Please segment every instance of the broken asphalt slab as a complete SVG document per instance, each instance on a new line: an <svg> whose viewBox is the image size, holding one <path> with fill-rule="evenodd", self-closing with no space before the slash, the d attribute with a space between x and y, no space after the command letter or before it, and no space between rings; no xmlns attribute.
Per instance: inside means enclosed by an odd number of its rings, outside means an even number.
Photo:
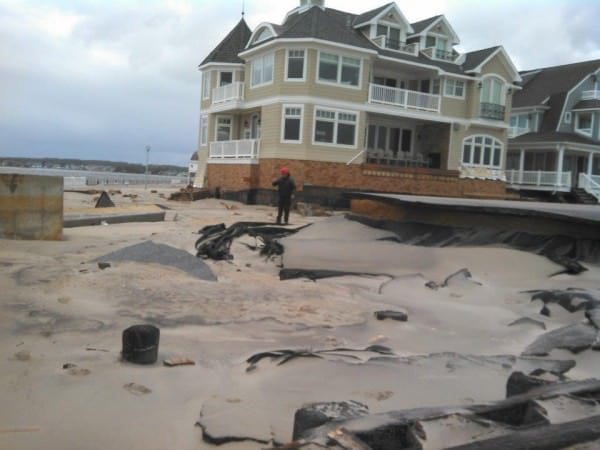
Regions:
<svg viewBox="0 0 600 450"><path fill-rule="evenodd" d="M157 244L152 241L146 241L141 243L124 248L95 259L94 262L125 262L154 263L176 268L185 272L194 277L207 281L217 281L217 278L207 264L186 251L163 244Z"/></svg>

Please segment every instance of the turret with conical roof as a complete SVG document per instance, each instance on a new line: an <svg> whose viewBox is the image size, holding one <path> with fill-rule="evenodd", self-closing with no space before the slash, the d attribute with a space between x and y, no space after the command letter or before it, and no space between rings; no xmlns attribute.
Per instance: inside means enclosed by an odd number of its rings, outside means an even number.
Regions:
<svg viewBox="0 0 600 450"><path fill-rule="evenodd" d="M244 61L237 56L245 47L252 33L242 16L242 18L238 23L229 33L209 54L201 63L200 67L210 63L243 63Z"/></svg>

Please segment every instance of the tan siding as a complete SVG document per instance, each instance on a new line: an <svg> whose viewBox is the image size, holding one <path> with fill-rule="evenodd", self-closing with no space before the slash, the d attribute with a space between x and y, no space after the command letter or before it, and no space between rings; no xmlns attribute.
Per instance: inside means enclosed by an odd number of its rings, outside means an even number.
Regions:
<svg viewBox="0 0 600 450"><path fill-rule="evenodd" d="M505 80L510 83L512 82L513 76L506 68L502 62L503 56L497 54L487 63L482 67L481 75L492 74L496 74L500 76Z"/></svg>
<svg viewBox="0 0 600 450"><path fill-rule="evenodd" d="M441 110L441 114L454 117L467 118L469 117L470 111L469 112L467 97L469 93L468 85L472 83L466 83L465 88L465 99L461 99L442 96Z"/></svg>
<svg viewBox="0 0 600 450"><path fill-rule="evenodd" d="M458 170L461 164L462 150L462 144L464 139L473 135L488 135L499 139L503 144L503 158L502 167L504 167L504 160L506 156L507 142L507 136L506 131L482 126L472 126L467 129L461 125L460 130L451 132L451 136L447 170Z"/></svg>

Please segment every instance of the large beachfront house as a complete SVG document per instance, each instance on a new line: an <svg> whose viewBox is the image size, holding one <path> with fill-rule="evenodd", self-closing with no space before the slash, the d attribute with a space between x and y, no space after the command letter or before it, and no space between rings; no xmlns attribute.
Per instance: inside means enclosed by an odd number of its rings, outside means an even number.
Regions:
<svg viewBox="0 0 600 450"><path fill-rule="evenodd" d="M513 100L507 168L507 182L509 187L528 191L572 192L581 199L592 196L600 200L600 60L596 60L527 71L522 73L523 89L515 94Z"/></svg>
<svg viewBox="0 0 600 450"><path fill-rule="evenodd" d="M324 7L323 0L302 0L299 6L289 12L281 25L263 22L251 32L243 18L199 65L202 74L199 161L196 184L245 201L267 201L272 191L271 183L282 165L288 166L298 185L300 197L333 201L343 190L363 190L432 195L502 197L506 195L504 179L511 100L522 78L501 46L465 53L458 53L459 36L442 14L414 23L409 22L394 2L359 15Z"/></svg>

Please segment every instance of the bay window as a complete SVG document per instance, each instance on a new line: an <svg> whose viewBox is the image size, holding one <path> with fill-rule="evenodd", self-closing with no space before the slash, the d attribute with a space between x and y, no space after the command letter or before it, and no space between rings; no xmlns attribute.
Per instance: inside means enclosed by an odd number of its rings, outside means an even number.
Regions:
<svg viewBox="0 0 600 450"><path fill-rule="evenodd" d="M305 76L305 50L289 49L287 53L286 80L292 80L297 81L304 80Z"/></svg>
<svg viewBox="0 0 600 450"><path fill-rule="evenodd" d="M360 59L342 56L324 52L319 52L318 80L330 83L340 84L350 86L359 86L361 63Z"/></svg>
<svg viewBox="0 0 600 450"><path fill-rule="evenodd" d="M303 107L298 105L284 105L283 108L282 133L282 142L302 143L302 127Z"/></svg>
<svg viewBox="0 0 600 450"><path fill-rule="evenodd" d="M252 76L251 83L252 87L268 84L273 82L273 77L274 53L271 53L257 58L252 61Z"/></svg>

